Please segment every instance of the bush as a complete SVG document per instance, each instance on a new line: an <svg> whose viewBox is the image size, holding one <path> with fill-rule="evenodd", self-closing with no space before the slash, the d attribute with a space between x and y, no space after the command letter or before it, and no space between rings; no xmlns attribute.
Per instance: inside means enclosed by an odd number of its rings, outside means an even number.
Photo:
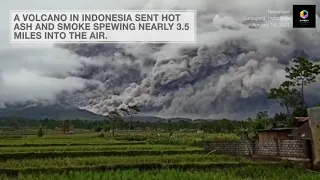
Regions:
<svg viewBox="0 0 320 180"><path fill-rule="evenodd" d="M103 138L104 137L105 137L104 133L100 133L97 137Z"/></svg>
<svg viewBox="0 0 320 180"><path fill-rule="evenodd" d="M207 134L206 140L213 141L239 141L240 139L240 137L233 133L218 133L214 134Z"/></svg>
<svg viewBox="0 0 320 180"><path fill-rule="evenodd" d="M103 128L100 126L98 126L95 130L95 132L101 132Z"/></svg>
<svg viewBox="0 0 320 180"><path fill-rule="evenodd" d="M38 137L43 137L44 133L42 129L42 127L40 127L37 134Z"/></svg>

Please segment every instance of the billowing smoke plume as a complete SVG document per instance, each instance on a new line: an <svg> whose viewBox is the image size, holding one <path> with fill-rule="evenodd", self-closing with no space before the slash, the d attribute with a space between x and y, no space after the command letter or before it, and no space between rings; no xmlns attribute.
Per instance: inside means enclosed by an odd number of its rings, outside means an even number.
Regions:
<svg viewBox="0 0 320 180"><path fill-rule="evenodd" d="M244 16L270 16L267 10L292 10L292 4L298 4L300 0L267 1L259 0L236 1L232 0L221 1L213 0L155 0L141 6L145 9L198 9L198 42L194 44L81 44L57 45L57 47L71 52L75 54L72 59L77 59L75 66L68 65L68 73L57 73L53 76L73 82L78 81L76 89L65 89L57 95L59 101L64 101L99 114L105 114L109 111L129 105L137 105L142 107L144 113L163 116L175 116L197 118L222 117L243 118L262 110L274 111L279 108L275 102L267 99L267 93L269 89L277 86L286 79L284 69L294 57L303 56L315 61L320 60L320 29L319 10L317 18L318 27L314 29L270 28L249 28L252 22L244 21ZM314 85L308 89L308 95L314 99L320 99L317 90L320 86ZM320 3L315 0L309 0L303 4L317 4L320 8Z"/></svg>

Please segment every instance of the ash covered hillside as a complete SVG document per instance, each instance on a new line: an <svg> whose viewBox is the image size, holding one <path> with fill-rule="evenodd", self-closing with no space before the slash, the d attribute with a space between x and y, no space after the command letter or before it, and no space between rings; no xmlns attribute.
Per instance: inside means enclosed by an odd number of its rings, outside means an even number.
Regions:
<svg viewBox="0 0 320 180"><path fill-rule="evenodd" d="M245 118L259 111L266 110L271 112L280 111L277 103L266 98L270 88L276 87L285 80L285 66L289 65L292 59L301 56L305 57L315 62L320 59L320 25L316 29L268 28L249 28L252 22L243 20L245 16L268 16L268 10L291 10L293 4L299 4L300 0L266 1L260 0L235 2L230 0L223 1L211 0L154 0L145 4L141 3L140 9L197 9L198 13L198 40L196 44L72 44L56 45L43 53L39 50L29 52L35 59L40 58L34 63L28 55L29 64L21 64L22 74L40 79L38 88L43 90L37 94L27 87L28 96L14 96L18 91L14 93L0 92L0 97L5 97L0 102L32 100L37 101L45 99L53 102L61 100L95 113L104 115L109 111L128 105L137 105L141 107L144 114L166 117L211 118L227 117L232 118ZM319 92L320 84L315 84L307 88L307 103L316 103L320 99ZM9 83L8 72L2 72L0 84L8 90L17 87ZM320 3L316 0L307 0L303 4L317 4L320 8ZM30 63L41 65L42 69L35 69ZM53 60L49 62L43 60L42 56ZM319 24L319 11L318 7L317 23ZM53 83L44 84L46 80Z"/></svg>
<svg viewBox="0 0 320 180"><path fill-rule="evenodd" d="M11 104L6 104L6 108L4 108L0 109L0 117L21 117L33 119L43 119L47 118L63 120L68 119L73 119L94 120L103 120L106 118L104 117L85 110L80 109L76 107L63 105L61 104L42 104L38 102L34 103L35 102L23 102L25 103Z"/></svg>

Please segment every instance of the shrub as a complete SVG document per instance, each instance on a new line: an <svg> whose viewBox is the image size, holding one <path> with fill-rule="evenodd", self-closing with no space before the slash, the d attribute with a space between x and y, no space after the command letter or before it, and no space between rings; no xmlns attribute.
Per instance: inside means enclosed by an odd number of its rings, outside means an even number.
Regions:
<svg viewBox="0 0 320 180"><path fill-rule="evenodd" d="M103 138L104 137L105 137L104 133L100 133L97 137Z"/></svg>
<svg viewBox="0 0 320 180"><path fill-rule="evenodd" d="M100 126L98 126L95 130L95 132L101 132L103 128Z"/></svg>
<svg viewBox="0 0 320 180"><path fill-rule="evenodd" d="M43 137L44 133L42 129L42 127L40 127L37 134L38 137Z"/></svg>

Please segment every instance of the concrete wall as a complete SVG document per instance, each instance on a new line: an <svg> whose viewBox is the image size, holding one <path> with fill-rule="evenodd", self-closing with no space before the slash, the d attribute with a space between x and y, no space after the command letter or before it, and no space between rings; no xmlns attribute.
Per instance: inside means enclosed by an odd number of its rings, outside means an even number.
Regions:
<svg viewBox="0 0 320 180"><path fill-rule="evenodd" d="M308 111L309 120L309 124L311 131L311 136L313 151L313 160L315 165L320 165L320 107L317 107L313 108L309 108Z"/></svg>
<svg viewBox="0 0 320 180"><path fill-rule="evenodd" d="M205 150L209 152L214 151L215 153L219 153L237 155L250 155L261 156L272 157L295 158L309 158L309 151L307 143L307 140L277 140L279 141L271 140L266 141L251 141L229 142L211 142L205 144Z"/></svg>

